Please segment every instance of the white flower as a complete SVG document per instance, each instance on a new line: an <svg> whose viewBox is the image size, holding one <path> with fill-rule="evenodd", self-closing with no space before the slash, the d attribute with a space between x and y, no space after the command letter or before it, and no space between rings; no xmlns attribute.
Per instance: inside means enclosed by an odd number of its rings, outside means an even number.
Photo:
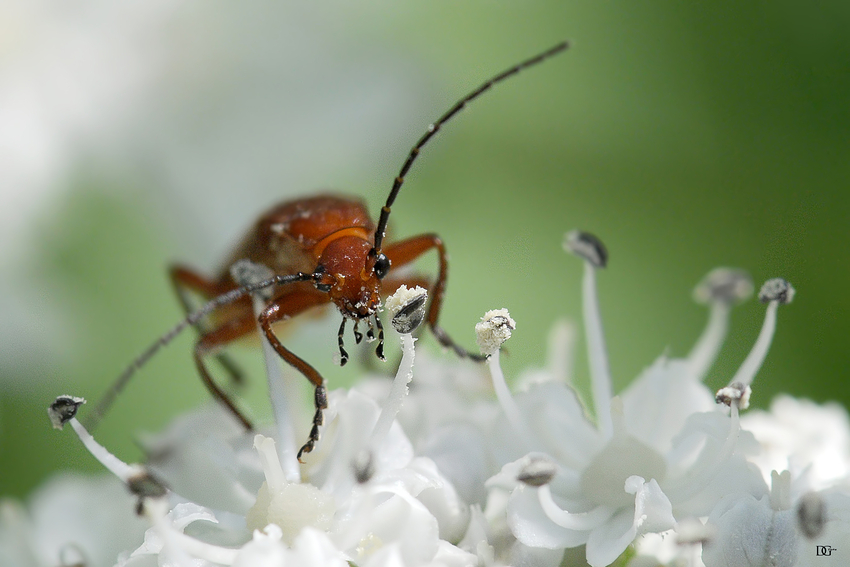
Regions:
<svg viewBox="0 0 850 567"><path fill-rule="evenodd" d="M698 296L709 298L711 313L704 333L686 359L659 358L618 396L612 392L595 288L595 272L608 258L599 240L577 232L568 239L569 249L585 255L584 305L593 394L594 420L569 385L563 357L552 356L548 369L526 373L527 389L513 397L499 366L500 346L516 326L506 310L488 313L479 329L496 400L482 387L481 374L468 364L420 361L410 397L406 391L413 376L414 346L411 322L421 319L422 296L400 302L403 358L392 386L369 381L354 389L330 391L320 437L304 463L296 461L296 441L306 434L285 392L280 360L269 347L265 351L275 425L263 434L246 434L216 406L177 419L165 433L142 440L151 458L146 468L125 464L97 443L74 416L84 399L61 395L48 410L55 427L69 422L90 452L137 495L136 508L150 525L135 551L118 556L119 566L290 565L555 567L583 555L591 567L635 560L634 565L682 565L712 567L815 565L814 551L835 547L832 557L847 561L840 544L850 539L850 433L846 411L780 397L770 411L740 418L774 334L778 305L790 300L794 290L783 280L769 280L759 295L768 304L764 324L754 347L728 385L714 395L701 382L725 337L730 305L746 295L750 286L739 271L712 271ZM32 530L16 516L0 525L0 538L7 540ZM570 352L570 334L556 328L556 350ZM83 561L86 547L73 541L64 551ZM32 550L33 545L11 545L14 560ZM126 498L103 505L129 507ZM634 556L622 555L632 545Z"/></svg>
<svg viewBox="0 0 850 567"><path fill-rule="evenodd" d="M748 292L737 271L714 272L707 278L714 290L707 295L714 305L707 329L687 360L660 359L618 396L613 396L595 286L596 270L606 264L607 253L598 238L580 232L569 233L564 247L585 259L584 310L596 423L589 421L575 393L561 382L538 383L516 397L524 427L503 428L499 433L509 439L506 456L514 459L529 451L537 451L558 463L558 472L550 483L532 487L517 480L517 474L528 460L527 456L509 463L489 482L496 510L503 502L498 494L511 492L506 504L508 524L514 536L527 546L560 549L585 545L588 564L594 567L609 565L641 534L663 532L676 527L678 519L707 515L723 495L744 490L759 496L767 492L762 480L744 456L759 449L752 436L740 430L738 419L739 402L734 402L730 416L716 409L712 393L700 382L724 338L728 306ZM775 322L776 301L771 303L762 335L736 378L748 384L762 362ZM507 406L505 424L518 421Z"/></svg>
<svg viewBox="0 0 850 567"><path fill-rule="evenodd" d="M751 459L761 470L767 482L772 470L789 470L792 475L792 492L796 497L809 490L824 490L839 482L846 482L850 474L850 422L846 409L835 403L820 405L808 400L794 398L787 395L780 395L772 400L769 412L757 410L749 412L741 419L742 427L752 432L762 449L760 454Z"/></svg>
<svg viewBox="0 0 850 567"><path fill-rule="evenodd" d="M707 525L715 528L716 536L703 546L702 559L706 567L759 567L763 565L782 567L817 565L823 558L817 555L818 546L835 547L828 559L844 565L850 558L850 550L843 544L850 540L850 491L833 490L812 494L813 498L793 501L791 495L791 473L787 470L780 474L773 470L770 494L757 498L750 494L730 494L723 498L709 516ZM817 529L806 533L810 528L803 519L806 513L802 506L811 506L814 501L823 517L817 521Z"/></svg>
<svg viewBox="0 0 850 567"><path fill-rule="evenodd" d="M402 400L393 398L383 407L357 391L330 391L323 437L305 466L296 464L293 438L274 439L257 434L250 450L245 443L250 436L232 426L219 410L207 410L178 419L165 434L144 441L152 456L150 472L123 463L97 443L74 417L84 399L60 396L49 410L51 419L58 428L69 422L89 450L139 496L138 508L151 524L143 543L119 564L128 567L148 564L149 559L171 565L261 565L292 561L299 565L324 564L352 561L361 567L389 565L425 566L430 565L464 566L477 564L477 557L448 542L461 540L468 524L469 510L429 458L415 456L411 445L394 419ZM402 395L413 365L413 340L409 334L402 337L405 353L397 378ZM269 372L274 376L280 361L269 351ZM281 400L277 400L278 416L290 419ZM292 432L296 427L276 427L277 432Z"/></svg>
<svg viewBox="0 0 850 567"><path fill-rule="evenodd" d="M31 496L27 507L8 499L0 499L0 565L19 567L53 567L78 563L89 565L113 565L119 553L138 544L146 528L146 523L132 513L133 498L119 480L110 475L86 476L63 474L54 477L42 486Z"/></svg>

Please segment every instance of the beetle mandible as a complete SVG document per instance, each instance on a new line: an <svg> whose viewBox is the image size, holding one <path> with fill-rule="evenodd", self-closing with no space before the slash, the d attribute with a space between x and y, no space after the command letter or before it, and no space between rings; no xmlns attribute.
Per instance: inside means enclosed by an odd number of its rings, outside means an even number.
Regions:
<svg viewBox="0 0 850 567"><path fill-rule="evenodd" d="M388 276L392 268L408 264L430 250L436 250L438 257L438 276L429 292L431 299L426 318L429 328L440 343L462 357L483 358L460 347L437 323L446 286L448 264L445 246L437 234L423 234L385 245L384 239L392 206L412 165L422 149L441 127L473 100L496 84L568 48L568 42L563 42L492 77L458 101L429 127L412 148L397 175L376 225L370 218L363 202L355 198L323 195L285 202L274 207L260 217L216 277L210 279L184 266L173 266L170 271L171 280L188 315L182 322L155 342L127 368L88 417L89 427L94 427L133 374L187 326L195 326L201 334L194 349L194 359L203 382L213 395L249 430L252 425L210 375L204 359L214 354L234 379L241 379L237 370L219 351L228 344L253 332L256 321L250 293L272 287L271 297L258 317L262 333L279 356L305 376L314 386L315 415L308 439L298 452L297 459L312 451L318 439L327 403L325 381L316 369L284 346L273 331L272 324L296 316L311 308L333 303L343 317L337 336L342 366L349 360L342 341L346 322L353 319L355 341L359 343L362 337L357 324L365 319L371 339L375 328L378 333L377 356L383 360L383 330L377 312L383 295L387 295L407 280ZM244 259L269 268L274 275L266 280L242 286L232 278L230 265ZM209 302L193 313L187 296L190 291L207 298Z"/></svg>

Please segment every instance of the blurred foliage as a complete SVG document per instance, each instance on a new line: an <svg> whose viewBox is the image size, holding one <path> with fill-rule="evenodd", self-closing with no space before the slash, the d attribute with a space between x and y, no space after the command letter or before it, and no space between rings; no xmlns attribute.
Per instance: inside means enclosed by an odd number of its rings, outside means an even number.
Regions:
<svg viewBox="0 0 850 567"><path fill-rule="evenodd" d="M808 4L754 1L502 2L432 0L426 3L335 3L321 7L289 6L268 16L262 33L235 32L232 41L261 41L279 18L321 32L322 51L297 54L310 62L309 74L321 74L335 58L351 61L347 74L359 74L355 52L377 54L370 66L407 85L412 97L388 109L393 128L359 127L371 153L354 165L331 131L323 133L309 177L318 181L295 192L326 186L365 196L376 214L409 147L444 109L486 77L566 37L574 42L569 52L502 85L475 104L432 141L411 173L393 210L392 229L399 237L434 231L446 241L452 260L442 323L463 345L474 346L473 324L490 308L508 307L519 326L502 361L509 377L544 361L547 330L557 317L580 319L580 263L561 251L562 233L576 227L598 234L610 249L610 266L598 279L615 387L622 388L659 355L685 356L701 330L707 313L690 301L691 288L709 269L723 264L750 270L757 285L770 277L783 276L798 288L794 303L780 310L775 342L754 386L753 404L764 408L777 392L850 404L845 355L850 326L848 227L850 220L850 34L850 5L836 0ZM33 344L32 352L3 362L5 389L0 405L1 494L25 495L51 472L63 468L99 469L73 438L50 430L43 410L58 393L96 397L133 357L181 316L164 271L169 261L182 260L207 272L252 219L248 214L224 221L210 213L219 201L239 200L241 187L226 195L198 194L192 215L176 218L166 196L153 197L136 178L119 192L95 172L69 180L73 187L50 214L34 221L39 230L26 276L51 286L46 302L71 324L44 333L60 346ZM129 432L159 428L171 417L207 399L189 357L192 339L188 334L154 360L128 389L97 438L124 459L140 458ZM754 300L734 310L730 337L707 381L718 388L733 374L755 340L765 309ZM300 352L330 374L331 387L357 374L329 365L336 337L332 330L295 340ZM237 348L239 360L255 378L262 373L256 350ZM249 385L248 405L264 416L261 379ZM241 204L257 213L279 198L277 187L268 186L261 202ZM583 387L588 376L579 341L576 380ZM279 89L306 79L295 74L274 81ZM280 155L281 169L305 167ZM346 100L347 91L321 93L321 97ZM334 120L358 122L357 109ZM219 2L194 10L224 10Z"/></svg>

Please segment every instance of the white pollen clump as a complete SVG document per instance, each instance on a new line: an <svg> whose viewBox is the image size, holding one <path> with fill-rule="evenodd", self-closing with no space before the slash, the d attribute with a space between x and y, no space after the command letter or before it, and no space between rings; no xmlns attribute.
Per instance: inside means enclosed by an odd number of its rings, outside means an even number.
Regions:
<svg viewBox="0 0 850 567"><path fill-rule="evenodd" d="M384 307L394 316L404 307L414 299L423 294L427 294L427 290L417 285L415 287L408 289L406 285L401 285L394 294L388 297L384 303Z"/></svg>
<svg viewBox="0 0 850 567"><path fill-rule="evenodd" d="M477 323L475 327L477 336L477 340L481 353L487 356L494 354L509 337L510 339L512 331L516 329L516 323L510 316L508 310L503 308L489 311L482 317L481 322Z"/></svg>
<svg viewBox="0 0 850 567"><path fill-rule="evenodd" d="M718 390L715 397L717 403L721 403L730 406L733 401L737 401L737 405L740 410L748 409L750 398L752 391L750 386L742 386L741 384L735 383Z"/></svg>

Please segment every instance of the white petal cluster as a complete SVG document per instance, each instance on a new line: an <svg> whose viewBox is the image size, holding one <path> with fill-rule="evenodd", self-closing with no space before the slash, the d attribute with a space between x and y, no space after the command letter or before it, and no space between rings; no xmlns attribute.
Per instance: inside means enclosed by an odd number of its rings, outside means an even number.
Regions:
<svg viewBox="0 0 850 567"><path fill-rule="evenodd" d="M753 288L739 270L714 271L699 295L711 308L707 329L686 359L660 357L620 393L612 390L594 277L605 263L585 260L584 300L593 400L585 405L568 381L574 333L562 325L555 327L548 367L524 373L521 390L512 394L499 367L500 346L517 327L506 309L488 313L479 325L487 365L433 359L419 352L414 375L414 338L406 331L400 336L404 355L395 381L366 377L353 388L330 391L320 440L303 464L295 461L295 438L303 426L293 416L284 388L270 388L276 423L260 433L248 435L215 405L179 417L162 433L140 439L148 457L145 468L125 464L99 445L73 416L83 399L62 397L50 408L55 427L69 422L90 452L137 495L108 496L120 483L95 494L92 488L64 480L63 491L33 504L31 513L8 503L0 504L0 564L36 566L67 564L142 566L461 566L663 565L696 567L815 566L826 549L836 564L850 564L850 419L843 408L780 396L769 410L744 413L758 371L772 341L778 306L792 295L768 299L765 323L754 348L725 388L713 393L701 382L723 342L730 308ZM282 381L274 353L266 349L271 382ZM78 518L116 518L99 526Z"/></svg>

